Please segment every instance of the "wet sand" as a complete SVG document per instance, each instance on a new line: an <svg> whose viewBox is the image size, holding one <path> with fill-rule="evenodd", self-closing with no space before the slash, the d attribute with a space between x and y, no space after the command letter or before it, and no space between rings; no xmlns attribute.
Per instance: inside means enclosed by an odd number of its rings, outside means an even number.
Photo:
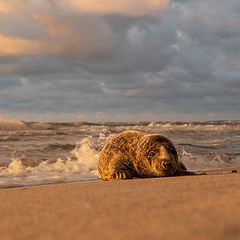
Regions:
<svg viewBox="0 0 240 240"><path fill-rule="evenodd" d="M232 170L210 171L208 175L176 177L151 179L142 179L104 182L100 181L17 188L0 190L0 240L28 240L40 239L44 240L79 239L99 240L132 239L142 240L153 239L183 239L222 240L240 239L240 168L237 173L231 173Z"/></svg>

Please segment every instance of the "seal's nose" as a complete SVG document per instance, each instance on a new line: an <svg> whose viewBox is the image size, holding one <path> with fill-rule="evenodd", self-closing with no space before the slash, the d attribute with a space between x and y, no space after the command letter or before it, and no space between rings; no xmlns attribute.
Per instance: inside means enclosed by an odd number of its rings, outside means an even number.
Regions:
<svg viewBox="0 0 240 240"><path fill-rule="evenodd" d="M161 155L160 156L161 165L163 169L168 170L172 168L173 166L171 161L171 157L167 149L163 146L161 146L160 151Z"/></svg>
<svg viewBox="0 0 240 240"><path fill-rule="evenodd" d="M172 162L168 162L164 161L162 163L162 167L167 170L168 169L172 168Z"/></svg>

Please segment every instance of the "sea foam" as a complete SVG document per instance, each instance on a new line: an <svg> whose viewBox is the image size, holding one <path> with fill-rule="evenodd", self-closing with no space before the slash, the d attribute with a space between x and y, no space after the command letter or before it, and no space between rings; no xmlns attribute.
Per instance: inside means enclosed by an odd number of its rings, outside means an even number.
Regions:
<svg viewBox="0 0 240 240"><path fill-rule="evenodd" d="M190 170L199 170L240 167L240 121L196 122L151 122L101 123L87 123L83 122L69 123L41 122L24 122L16 120L9 120L0 118L0 187L4 188L8 187L36 185L55 183L96 180L99 179L97 175L97 163L99 154L103 146L110 138L123 131L132 130L163 135L172 140L178 150L179 158L186 166Z"/></svg>
<svg viewBox="0 0 240 240"><path fill-rule="evenodd" d="M97 169L98 151L94 147L91 141L91 138L85 138L77 143L75 149L71 152L71 156L66 159L58 158L56 162L50 163L48 161L44 161L35 167L25 166L21 159L16 158L12 158L8 166L4 166L0 168L0 188L12 187L21 186L38 185L54 183L59 183L81 181L98 180Z"/></svg>

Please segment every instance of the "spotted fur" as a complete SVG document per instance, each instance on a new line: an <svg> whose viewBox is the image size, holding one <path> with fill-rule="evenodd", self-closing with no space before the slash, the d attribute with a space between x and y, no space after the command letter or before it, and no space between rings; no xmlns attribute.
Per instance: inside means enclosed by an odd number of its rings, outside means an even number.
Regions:
<svg viewBox="0 0 240 240"><path fill-rule="evenodd" d="M103 180L118 179L144 178L149 177L160 177L182 175L187 175L191 174L186 168L182 162L178 161L178 157L176 149L173 143L167 138L161 135L153 134L146 134L135 131L126 131L117 135L108 142L101 151L98 164L98 174Z"/></svg>

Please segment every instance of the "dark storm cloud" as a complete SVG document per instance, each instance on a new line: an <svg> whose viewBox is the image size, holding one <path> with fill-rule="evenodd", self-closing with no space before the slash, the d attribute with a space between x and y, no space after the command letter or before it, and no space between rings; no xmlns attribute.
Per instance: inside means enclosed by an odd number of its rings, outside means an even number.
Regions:
<svg viewBox="0 0 240 240"><path fill-rule="evenodd" d="M183 0L176 0L171 2L170 7L161 14L131 15L124 15L115 13L98 16L73 16L66 22L60 14L50 21L54 26L56 19L72 29L67 32L81 31L79 36L72 41L68 40L67 45L70 49L64 49L64 53L48 56L45 51L42 56L23 56L1 57L0 62L0 90L1 108L4 112L9 111L15 111L39 113L55 112L64 113L91 113L98 112L131 113L151 112L158 114L174 113L179 114L224 114L224 116L239 113L240 91L240 31L239 27L240 17L240 2L233 0L227 1L219 0L205 1ZM88 43L90 38L97 39L98 43L91 42L89 46L97 46L94 51L86 51L81 58L76 57ZM87 26L89 31L85 42L81 45L81 34L85 33ZM98 22L98 31L93 27ZM20 33L27 34L23 27ZM100 32L105 29L104 38ZM76 44L79 38L79 49Z"/></svg>

